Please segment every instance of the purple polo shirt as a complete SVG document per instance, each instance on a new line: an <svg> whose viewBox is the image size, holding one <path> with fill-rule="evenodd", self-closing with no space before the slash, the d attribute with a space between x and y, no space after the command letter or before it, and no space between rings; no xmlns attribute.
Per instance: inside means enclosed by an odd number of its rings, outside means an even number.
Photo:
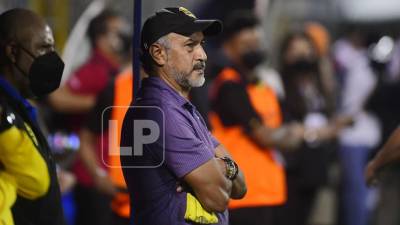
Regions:
<svg viewBox="0 0 400 225"><path fill-rule="evenodd" d="M157 77L151 77L143 80L141 89L138 94L134 106L145 106L145 107L129 109L124 120L121 137L121 147L134 146L135 141L144 141L136 140L133 134L134 120L150 120L156 122L160 129L159 139L151 143L143 144L143 154L139 156L121 156L121 162L130 195L132 223L136 225L187 225L192 223L184 220L184 215L186 211L186 200L187 192L176 193L177 182L182 182L184 176L208 161L214 157L215 148L220 144L209 132L202 117L193 105L187 100L181 96L161 79ZM217 213L220 225L228 225L228 212ZM149 132L144 129L142 135L149 135Z"/></svg>

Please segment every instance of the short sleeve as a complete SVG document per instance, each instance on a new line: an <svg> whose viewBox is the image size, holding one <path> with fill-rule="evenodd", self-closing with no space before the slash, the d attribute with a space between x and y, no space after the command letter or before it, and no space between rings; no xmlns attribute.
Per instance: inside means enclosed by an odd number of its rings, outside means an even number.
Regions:
<svg viewBox="0 0 400 225"><path fill-rule="evenodd" d="M234 82L226 82L222 84L218 92L218 95L214 104L215 110L222 120L225 125L240 125L244 130L248 131L251 129L250 125L253 120L261 121L260 117L252 105L245 86Z"/></svg>
<svg viewBox="0 0 400 225"><path fill-rule="evenodd" d="M209 131L209 134L211 138L211 139L214 149L218 147L220 144L220 143Z"/></svg>
<svg viewBox="0 0 400 225"><path fill-rule="evenodd" d="M105 69L100 66L93 66L89 64L82 67L74 73L71 77L67 82L67 86L72 92L82 94L92 94L96 95L102 90L103 90L109 81L109 74Z"/></svg>
<svg viewBox="0 0 400 225"><path fill-rule="evenodd" d="M174 108L167 111L165 125L166 135L165 142L165 161L168 168L172 170L177 177L181 178L208 161L214 157L214 151L213 146L208 145L196 136L194 128L190 124L185 116L179 111L174 112Z"/></svg>
<svg viewBox="0 0 400 225"><path fill-rule="evenodd" d="M125 117L122 129L121 138L121 146L125 147L143 143L143 151L135 157L121 157L121 161L125 167L129 166L134 167L145 166L153 168L161 165L166 167L172 174L178 178L182 178L189 173L214 157L214 149L211 142L204 141L198 137L196 132L190 123L189 116L193 116L188 112L180 109L176 106L162 106L157 102L151 102L142 108L138 100L134 108L129 109ZM148 142L148 144L144 143L144 135L149 139L153 135L152 130L158 130L156 139ZM139 123L147 123L146 127L150 128L141 130L145 125L140 127ZM154 128L154 126L148 125L154 123L159 129Z"/></svg>

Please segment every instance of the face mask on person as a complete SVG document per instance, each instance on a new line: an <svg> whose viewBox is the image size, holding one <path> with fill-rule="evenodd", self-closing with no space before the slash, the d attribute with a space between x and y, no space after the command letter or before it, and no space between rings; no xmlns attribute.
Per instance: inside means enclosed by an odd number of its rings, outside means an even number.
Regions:
<svg viewBox="0 0 400 225"><path fill-rule="evenodd" d="M253 50L243 53L240 58L243 64L247 69L252 70L262 63L265 60L266 56L264 51L260 50Z"/></svg>
<svg viewBox="0 0 400 225"><path fill-rule="evenodd" d="M318 65L317 61L313 59L301 58L300 58L291 63L286 65L286 70L291 72L292 73L300 74L303 73L316 72L318 69Z"/></svg>
<svg viewBox="0 0 400 225"><path fill-rule="evenodd" d="M120 32L117 34L111 34L108 36L110 43L111 46L114 52L123 56L129 54L132 38L133 37L129 34L124 32Z"/></svg>
<svg viewBox="0 0 400 225"><path fill-rule="evenodd" d="M29 83L29 87L32 93L37 97L41 97L46 95L52 92L57 89L60 85L63 72L64 68L64 63L57 53L53 51L40 56L36 57L30 52L24 48L20 47L23 51L33 58L33 61L29 70L28 74L22 70L21 70L19 66L15 64L18 69L26 76L28 77Z"/></svg>

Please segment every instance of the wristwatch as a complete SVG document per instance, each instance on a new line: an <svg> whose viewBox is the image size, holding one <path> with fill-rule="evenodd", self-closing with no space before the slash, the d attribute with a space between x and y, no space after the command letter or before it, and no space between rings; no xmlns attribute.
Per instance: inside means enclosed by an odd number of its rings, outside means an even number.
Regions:
<svg viewBox="0 0 400 225"><path fill-rule="evenodd" d="M226 176L229 180L233 180L237 177L239 170L238 166L233 160L228 157L222 157L224 158L220 158L225 162L226 166Z"/></svg>

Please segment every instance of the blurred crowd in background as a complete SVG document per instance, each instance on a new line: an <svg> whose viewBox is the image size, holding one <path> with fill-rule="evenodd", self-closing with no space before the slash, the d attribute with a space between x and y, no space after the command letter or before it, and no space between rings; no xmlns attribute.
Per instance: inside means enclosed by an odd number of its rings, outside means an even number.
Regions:
<svg viewBox="0 0 400 225"><path fill-rule="evenodd" d="M400 122L400 108L394 101L400 94L400 30L396 29L400 22L400 3L395 1L317 0L247 0L234 1L224 0L213 1L209 0L165 1L145 0L143 4L143 18L166 6L185 6L200 18L217 18L223 21L226 28L225 35L207 40L205 46L208 57L205 86L192 90L191 99L204 118L209 118L210 111L220 110L213 99L209 99L216 77L227 64L227 60L244 65L249 73L254 74L258 82L268 85L279 100L283 124L290 125L295 123L319 131L305 133L301 144L290 151L279 154L286 173L287 202L281 206L285 218L281 225L400 225L400 168L395 166L385 169L378 186L367 187L364 178L364 170L367 163ZM108 168L102 161L100 146L108 143L100 117L105 107L115 104L117 98L129 103L131 96L131 46L133 21L133 1L123 0L106 1L98 0L1 0L0 12L15 7L29 8L45 17L53 29L58 51L62 53L66 65L62 87L47 98L38 100L43 127L47 132L49 142L57 157L64 209L70 225L107 224L111 217L126 218L130 215L126 188L119 172L109 176ZM242 33L248 27L255 28L253 33ZM127 85L125 91L120 91L123 84ZM213 123L207 120L210 130ZM228 31L237 36L226 35Z"/></svg>

